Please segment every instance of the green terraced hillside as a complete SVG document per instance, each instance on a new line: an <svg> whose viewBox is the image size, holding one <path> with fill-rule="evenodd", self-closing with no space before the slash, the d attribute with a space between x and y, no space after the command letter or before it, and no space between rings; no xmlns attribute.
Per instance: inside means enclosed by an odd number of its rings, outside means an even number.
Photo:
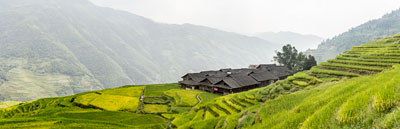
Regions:
<svg viewBox="0 0 400 129"><path fill-rule="evenodd" d="M178 128L226 128L230 129L239 128L274 128L278 129L287 128L369 128L377 127L382 128L400 128L400 123L396 121L400 116L398 104L400 99L399 93L400 77L400 56L400 35L396 35L362 45L354 48L336 57L336 58L320 64L308 71L303 71L267 87L256 89L249 91L216 98L212 101L198 105L190 112L181 114L172 121L173 125Z"/></svg>
<svg viewBox="0 0 400 129"><path fill-rule="evenodd" d="M193 90L181 90L177 84L171 84L136 86L126 86L118 88L83 93L72 96L41 99L1 109L0 114L0 128L25 128L29 127L48 128L168 128L191 129L209 129L213 128L230 129L241 128L258 129L273 128L277 129L292 128L400 128L400 104L400 35L395 35L377 40L354 48L326 62L321 63L310 70L297 73L292 76L268 86L244 92L224 96L220 96L205 92Z"/></svg>
<svg viewBox="0 0 400 129"><path fill-rule="evenodd" d="M0 109L0 128L136 128L140 129L147 128L169 128L170 122L177 114L190 111L195 105L209 101L218 96L213 94L200 91L188 91L179 89L178 84L164 84L160 85L128 86L117 88L83 93L66 97L46 98L20 104L14 102L0 103L5 107L14 104L15 106Z"/></svg>

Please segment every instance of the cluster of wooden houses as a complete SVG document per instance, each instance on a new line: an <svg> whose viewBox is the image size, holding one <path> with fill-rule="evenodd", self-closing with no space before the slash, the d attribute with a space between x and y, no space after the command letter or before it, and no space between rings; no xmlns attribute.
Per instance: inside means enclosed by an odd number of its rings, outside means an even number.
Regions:
<svg viewBox="0 0 400 129"><path fill-rule="evenodd" d="M195 89L223 95L249 90L255 88L266 86L277 81L285 78L291 75L290 70L286 67L282 66L278 66L274 64L263 64L259 65L250 65L249 68L235 69L222 69L215 71L205 71L198 73L189 73L183 76L183 80L179 82L182 89Z"/></svg>

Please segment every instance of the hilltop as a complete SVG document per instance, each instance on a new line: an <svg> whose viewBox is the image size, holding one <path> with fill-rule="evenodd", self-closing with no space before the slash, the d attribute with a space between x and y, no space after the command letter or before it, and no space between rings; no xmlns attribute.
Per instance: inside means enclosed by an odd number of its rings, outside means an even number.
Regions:
<svg viewBox="0 0 400 129"><path fill-rule="evenodd" d="M0 101L28 101L45 97L66 96L88 91L99 90L106 88L113 88L124 85L155 84L179 81L181 75L190 72L196 72L206 69L215 69L225 67L237 68L246 66L252 63L256 64L270 61L267 57L272 57L273 51L280 46L261 39L218 30L211 28L189 24L178 25L158 23L146 18L130 13L96 6L86 0L0 0L0 61Z"/></svg>
<svg viewBox="0 0 400 129"><path fill-rule="evenodd" d="M52 127L56 128L65 127L85 127L92 128L97 127L128 128L195 128L222 128L226 129L241 128L373 128L400 128L400 123L396 121L400 116L399 112L400 92L400 73L400 35L394 35L355 47L326 62L320 64L307 71L300 72L266 87L259 88L244 92L223 96L219 96L204 92L193 90L179 90L177 84L150 85L144 86L127 86L119 88L88 92L66 97L46 98L2 109L0 113L1 120L0 127Z"/></svg>
<svg viewBox="0 0 400 129"><path fill-rule="evenodd" d="M341 53L351 49L353 46L357 46L377 39L396 34L400 33L400 9L391 12L378 19L372 20L358 26L352 28L347 31L332 38L324 41L319 44L317 49L307 51L306 53L315 56L318 62L326 61L333 58Z"/></svg>

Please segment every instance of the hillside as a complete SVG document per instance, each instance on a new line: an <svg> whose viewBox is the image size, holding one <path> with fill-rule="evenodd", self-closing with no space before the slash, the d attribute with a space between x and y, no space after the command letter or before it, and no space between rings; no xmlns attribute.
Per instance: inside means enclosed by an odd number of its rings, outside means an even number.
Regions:
<svg viewBox="0 0 400 129"><path fill-rule="evenodd" d="M328 39L320 44L319 44L317 49L308 51L305 53L315 56L318 62L326 61L333 58L341 53L351 49L353 46L357 46L368 42L376 40L376 39L400 33L400 8L378 19L372 20L351 29L330 39Z"/></svg>
<svg viewBox="0 0 400 129"><path fill-rule="evenodd" d="M0 109L0 128L38 128L42 127L51 128L136 128L140 129L145 128L165 128L169 126L170 119L176 114L186 112L192 109L195 105L209 101L218 96L213 94L200 91L191 91L181 90L177 84L165 84L161 85L126 86L118 88L83 93L71 96L54 98L46 98L6 108Z"/></svg>
<svg viewBox="0 0 400 129"><path fill-rule="evenodd" d="M290 32L282 31L284 32L276 32L278 33L270 32L265 32L256 34L255 36L265 40L269 41L283 45L290 44L294 46L300 51L305 51L308 49L313 49L317 48L318 44L319 44L324 40L322 39L324 38L313 35L307 35Z"/></svg>
<svg viewBox="0 0 400 129"><path fill-rule="evenodd" d="M206 69L214 69L228 67L244 67L254 63L270 62L273 52L279 46L261 39L222 31L210 28L188 24L179 25L158 23L137 15L108 8L98 7L86 0L0 0L0 53L0 101L29 101L39 98L71 95L82 92L133 84L154 84L178 81L183 74L190 72L195 72Z"/></svg>
<svg viewBox="0 0 400 129"><path fill-rule="evenodd" d="M220 97L203 105L199 105L197 109L190 112L182 114L171 122L179 128L275 128L279 129L284 128L371 128L375 127L382 128L400 128L400 123L395 120L399 118L398 110L400 99L399 88L400 58L396 57L400 54L400 35L385 38L359 46L347 51L333 59L312 68L311 70L298 73L284 80L263 88L251 90L251 91ZM203 119L191 120L199 116L205 112Z"/></svg>
<svg viewBox="0 0 400 129"><path fill-rule="evenodd" d="M56 128L67 127L78 127L151 128L163 128L168 127L185 129L220 128L228 129L239 128L371 128L400 128L400 123L396 120L400 118L399 110L400 94L400 57L400 35L394 35L355 47L326 62L314 67L310 70L297 73L284 80L279 81L269 86L226 96L213 96L209 93L193 90L179 90L177 84L152 85L140 86L127 86L119 88L83 93L72 96L42 99L6 108L0 111L0 127L4 128L11 127L52 127Z"/></svg>

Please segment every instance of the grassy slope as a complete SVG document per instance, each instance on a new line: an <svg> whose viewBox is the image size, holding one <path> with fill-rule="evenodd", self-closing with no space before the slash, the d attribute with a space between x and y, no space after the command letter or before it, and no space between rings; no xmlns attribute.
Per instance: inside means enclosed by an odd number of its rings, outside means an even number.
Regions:
<svg viewBox="0 0 400 129"><path fill-rule="evenodd" d="M267 87L256 89L250 91L216 98L212 101L196 106L195 110L182 114L175 119L172 123L179 128L370 128L374 127L389 128L399 128L399 124L396 120L400 117L398 104L400 98L399 94L400 74L399 62L400 48L400 35L396 35L362 45L354 48L338 56L334 59L318 65L311 70L302 72ZM196 117L201 113L206 114L201 120Z"/></svg>
<svg viewBox="0 0 400 129"><path fill-rule="evenodd" d="M12 106L17 105L23 102L15 101L6 101L1 103L0 104L0 109L5 108Z"/></svg>
<svg viewBox="0 0 400 129"><path fill-rule="evenodd" d="M118 88L83 93L71 96L52 98L46 98L17 105L2 109L0 109L0 128L32 128L36 127L40 128L44 127L49 128L163 128L167 127L170 120L176 114L184 112L191 109L193 107L188 105L187 110L173 110L174 107L183 108L177 105L172 97L168 97L166 94L173 90L175 94L193 96L201 95L214 96L208 99L209 100L218 96L199 91L191 91L196 94L191 94L184 90L178 90L179 86L176 84L164 84L162 85L126 86ZM142 94L148 101L156 103L149 104L139 100L139 99ZM163 103L157 103L160 98L166 98ZM188 98L193 99L197 102L197 98Z"/></svg>

